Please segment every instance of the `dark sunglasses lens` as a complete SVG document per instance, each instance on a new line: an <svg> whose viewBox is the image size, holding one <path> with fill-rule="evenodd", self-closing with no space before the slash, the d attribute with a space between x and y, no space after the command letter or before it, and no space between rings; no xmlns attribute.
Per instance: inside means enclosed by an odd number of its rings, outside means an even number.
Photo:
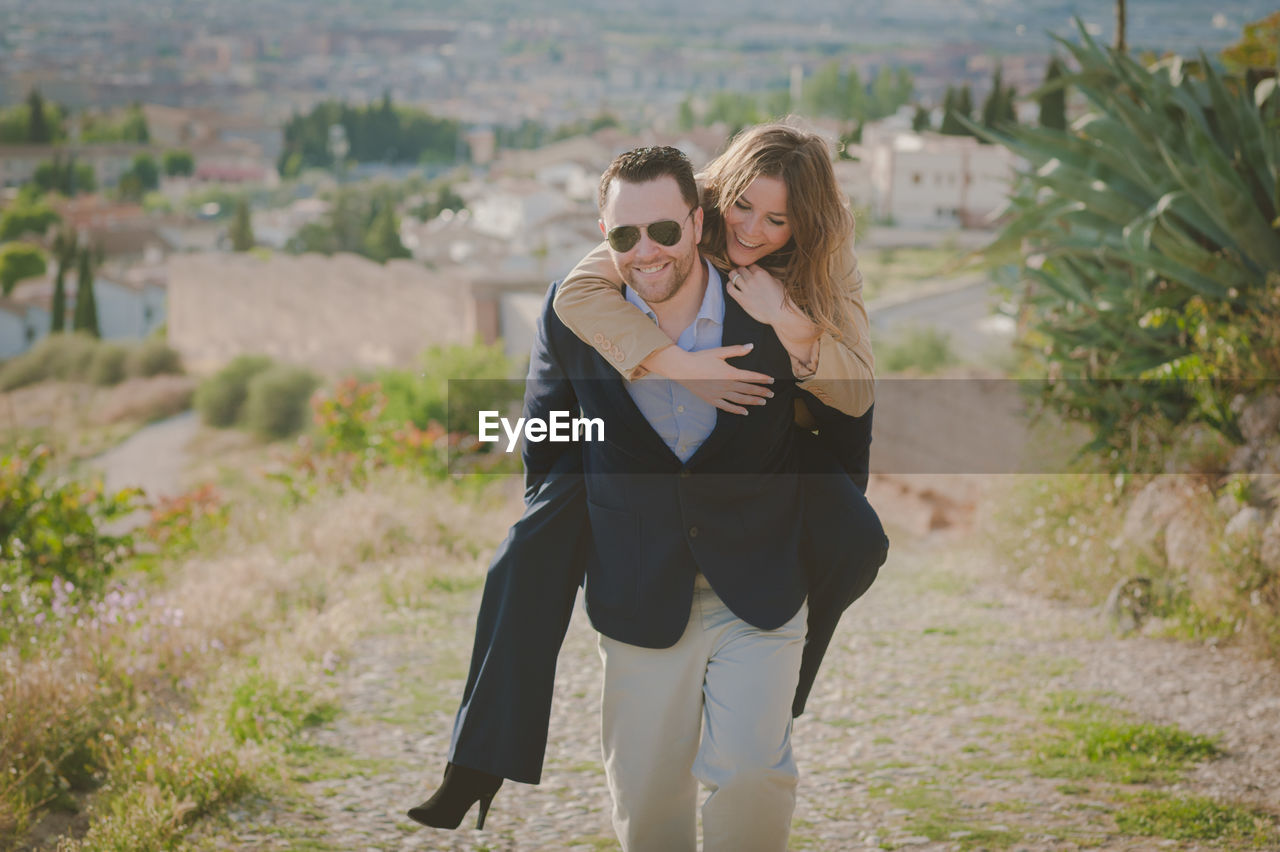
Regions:
<svg viewBox="0 0 1280 852"><path fill-rule="evenodd" d="M608 232L608 241L614 250L620 252L628 252L639 242L640 230L638 226L628 225L614 228Z"/></svg>
<svg viewBox="0 0 1280 852"><path fill-rule="evenodd" d="M671 220L664 220L648 225L647 230L651 239L664 246L672 246L679 242L681 235L681 224Z"/></svg>

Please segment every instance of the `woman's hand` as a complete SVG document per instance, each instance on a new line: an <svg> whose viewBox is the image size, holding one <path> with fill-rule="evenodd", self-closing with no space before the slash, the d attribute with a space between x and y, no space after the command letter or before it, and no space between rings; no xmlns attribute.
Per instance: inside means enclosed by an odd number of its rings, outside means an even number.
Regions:
<svg viewBox="0 0 1280 852"><path fill-rule="evenodd" d="M781 318L787 299L783 284L768 272L756 265L745 267L737 267L730 271L727 289L729 293L748 314L759 322L772 326Z"/></svg>
<svg viewBox="0 0 1280 852"><path fill-rule="evenodd" d="M727 359L745 355L751 351L753 344L740 344L692 352L688 352L675 345L668 346L653 353L642 362L642 366L655 373L680 383L701 399L719 409L732 413L744 415L748 413L746 406L762 405L774 395L768 386L775 380L769 375L741 369L728 364Z"/></svg>
<svg viewBox="0 0 1280 852"><path fill-rule="evenodd" d="M800 379L812 375L816 367L821 329L806 316L787 295L783 284L766 271L755 265L731 269L727 291L751 317L772 327L791 357L795 376Z"/></svg>

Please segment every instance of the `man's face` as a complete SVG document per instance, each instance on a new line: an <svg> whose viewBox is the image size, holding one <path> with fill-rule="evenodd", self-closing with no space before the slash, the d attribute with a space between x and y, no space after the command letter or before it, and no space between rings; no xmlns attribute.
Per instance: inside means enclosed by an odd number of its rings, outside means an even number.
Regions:
<svg viewBox="0 0 1280 852"><path fill-rule="evenodd" d="M703 210L696 208L691 212L674 178L664 176L646 183L631 183L615 179L610 185L602 211L601 230L606 234L613 228L627 225L644 226L664 220L676 221L681 227L680 239L673 245L666 246L654 240L645 228L641 229L638 242L626 252L618 252L610 245L610 251L621 277L646 303L655 304L667 301L685 284L698 258L697 246L701 236Z"/></svg>

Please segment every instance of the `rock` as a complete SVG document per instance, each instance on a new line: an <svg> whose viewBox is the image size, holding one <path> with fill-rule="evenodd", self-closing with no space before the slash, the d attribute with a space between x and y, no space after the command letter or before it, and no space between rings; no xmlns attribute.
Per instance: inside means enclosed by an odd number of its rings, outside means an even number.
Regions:
<svg viewBox="0 0 1280 852"><path fill-rule="evenodd" d="M1276 511L1262 533L1261 540L1260 557L1263 567L1272 572L1280 572L1280 511Z"/></svg>
<svg viewBox="0 0 1280 852"><path fill-rule="evenodd" d="M1280 427L1280 393L1270 393L1256 400L1244 408L1239 417L1239 426L1246 442L1252 444L1261 442L1277 437L1277 431Z"/></svg>
<svg viewBox="0 0 1280 852"><path fill-rule="evenodd" d="M1260 531L1264 528L1265 520L1263 513L1259 508L1252 506L1245 506L1232 516L1225 528L1225 535L1229 538L1246 537Z"/></svg>
<svg viewBox="0 0 1280 852"><path fill-rule="evenodd" d="M1132 632L1138 628L1151 611L1152 599L1152 584L1150 579L1143 577L1131 577L1119 581L1112 589L1103 607L1103 615L1110 627L1122 635Z"/></svg>
<svg viewBox="0 0 1280 852"><path fill-rule="evenodd" d="M1204 486L1181 476L1161 475L1156 477L1141 490L1127 509L1121 535L1123 540L1143 550L1157 554L1161 553L1160 541L1171 521L1188 510L1198 497L1206 493Z"/></svg>
<svg viewBox="0 0 1280 852"><path fill-rule="evenodd" d="M1167 563L1173 571L1186 577L1193 599L1201 602L1220 601L1219 579L1214 569L1212 544L1214 529L1205 512L1189 501L1169 522L1165 531L1165 555Z"/></svg>

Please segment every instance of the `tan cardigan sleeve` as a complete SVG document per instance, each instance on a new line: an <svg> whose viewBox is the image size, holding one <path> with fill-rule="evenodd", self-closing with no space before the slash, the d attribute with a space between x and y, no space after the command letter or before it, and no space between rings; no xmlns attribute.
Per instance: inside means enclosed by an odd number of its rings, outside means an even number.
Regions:
<svg viewBox="0 0 1280 852"><path fill-rule="evenodd" d="M813 374L799 382L798 386L814 394L817 399L847 414L857 416L865 413L874 401L874 358L871 345L869 322L862 296L862 277L851 241L843 248L837 259L836 277L849 297L849 323L841 326L841 340L826 332L820 336L818 361Z"/></svg>
<svg viewBox="0 0 1280 852"><path fill-rule="evenodd" d="M674 342L638 309L622 296L623 285L604 241L577 264L559 286L553 305L559 319L583 341L599 350L628 381L645 373L640 364L654 352ZM857 416L865 413L874 400L874 360L870 342L869 323L862 297L862 278L851 243L842 249L835 272L850 300L849 323L841 327L841 340L826 332L819 339L819 354L815 372L797 383L821 401L845 413Z"/></svg>
<svg viewBox="0 0 1280 852"><path fill-rule="evenodd" d="M636 378L646 371L638 365L654 352L672 344L672 340L647 316L622 296L622 282L605 241L580 261L558 287L553 306L561 321L583 341L600 351L627 380Z"/></svg>

